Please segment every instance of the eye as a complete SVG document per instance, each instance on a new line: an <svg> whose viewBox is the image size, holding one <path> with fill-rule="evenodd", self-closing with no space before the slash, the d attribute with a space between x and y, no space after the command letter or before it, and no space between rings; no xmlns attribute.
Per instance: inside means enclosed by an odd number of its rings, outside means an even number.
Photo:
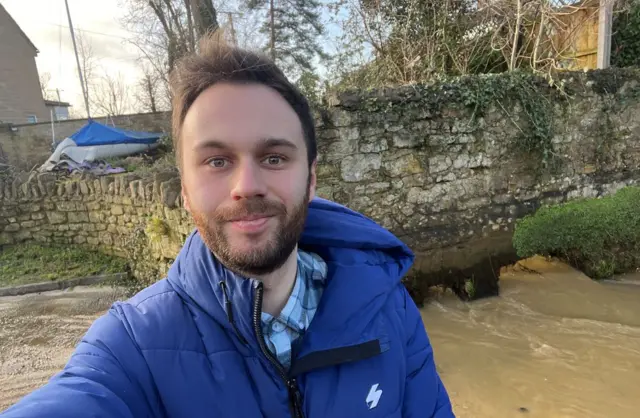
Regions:
<svg viewBox="0 0 640 418"><path fill-rule="evenodd" d="M283 156L279 155L269 155L263 160L267 165L274 166L282 165L285 161L286 160Z"/></svg>
<svg viewBox="0 0 640 418"><path fill-rule="evenodd" d="M216 157L208 160L207 163L211 166L215 168L224 168L228 162L225 158Z"/></svg>

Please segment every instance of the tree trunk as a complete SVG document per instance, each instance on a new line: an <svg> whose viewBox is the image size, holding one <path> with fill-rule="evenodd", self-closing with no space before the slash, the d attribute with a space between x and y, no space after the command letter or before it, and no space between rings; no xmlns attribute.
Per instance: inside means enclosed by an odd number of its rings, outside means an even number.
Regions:
<svg viewBox="0 0 640 418"><path fill-rule="evenodd" d="M515 68L517 56L519 49L518 45L519 41L520 28L522 19L522 0L517 0L516 21L514 27L514 35L510 61L509 66L509 71L513 71Z"/></svg>
<svg viewBox="0 0 640 418"><path fill-rule="evenodd" d="M195 41L193 21L193 14L191 8L191 0L184 0L187 17L188 29L189 34L188 38L190 45L190 51L196 51L195 45Z"/></svg>
<svg viewBox="0 0 640 418"><path fill-rule="evenodd" d="M197 34L199 38L205 35L209 32L213 32L217 30L219 26L217 19L217 14L215 9L211 0L191 0L192 2L191 7Z"/></svg>

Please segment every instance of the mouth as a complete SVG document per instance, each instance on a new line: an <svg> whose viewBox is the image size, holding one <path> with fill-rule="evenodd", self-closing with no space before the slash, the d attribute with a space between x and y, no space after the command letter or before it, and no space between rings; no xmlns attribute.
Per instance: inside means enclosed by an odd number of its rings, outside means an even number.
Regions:
<svg viewBox="0 0 640 418"><path fill-rule="evenodd" d="M272 217L272 215L266 214L256 214L254 215L250 215L231 219L229 222L250 222L254 221L268 218Z"/></svg>
<svg viewBox="0 0 640 418"><path fill-rule="evenodd" d="M270 215L261 214L263 215L252 215L244 217L237 218L230 221L229 220L229 224L235 229L245 232L254 233L261 232L265 227L268 222L274 216Z"/></svg>

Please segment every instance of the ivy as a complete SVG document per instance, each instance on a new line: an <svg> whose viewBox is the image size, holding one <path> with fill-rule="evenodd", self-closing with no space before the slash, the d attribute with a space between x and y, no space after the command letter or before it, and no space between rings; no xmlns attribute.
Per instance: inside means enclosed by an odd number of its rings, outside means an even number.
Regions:
<svg viewBox="0 0 640 418"><path fill-rule="evenodd" d="M636 1L627 1L628 5L621 13L616 14L613 23L613 27L611 61L613 66L620 67L640 66L640 2Z"/></svg>
<svg viewBox="0 0 640 418"><path fill-rule="evenodd" d="M461 92L464 105L473 109L474 117L483 116L490 107L495 107L501 110L509 120L518 129L519 134L515 139L515 147L526 153L535 153L541 156L543 167L548 167L555 156L552 145L554 118L553 103L549 96L551 91L542 79L531 74L517 71L490 77L470 77L466 80L465 85ZM525 123L519 123L513 108L514 103L519 104Z"/></svg>

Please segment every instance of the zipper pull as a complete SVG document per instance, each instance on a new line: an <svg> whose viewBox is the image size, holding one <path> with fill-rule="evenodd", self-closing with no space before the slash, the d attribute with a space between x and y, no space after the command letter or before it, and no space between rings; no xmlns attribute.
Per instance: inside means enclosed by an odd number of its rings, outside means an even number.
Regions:
<svg viewBox="0 0 640 418"><path fill-rule="evenodd" d="M302 401L302 396L300 392L295 378L291 378L291 379L287 381L287 386L288 386L290 399L292 399L293 408L294 412L294 417L299 418L303 418L304 416L302 409L303 399Z"/></svg>

